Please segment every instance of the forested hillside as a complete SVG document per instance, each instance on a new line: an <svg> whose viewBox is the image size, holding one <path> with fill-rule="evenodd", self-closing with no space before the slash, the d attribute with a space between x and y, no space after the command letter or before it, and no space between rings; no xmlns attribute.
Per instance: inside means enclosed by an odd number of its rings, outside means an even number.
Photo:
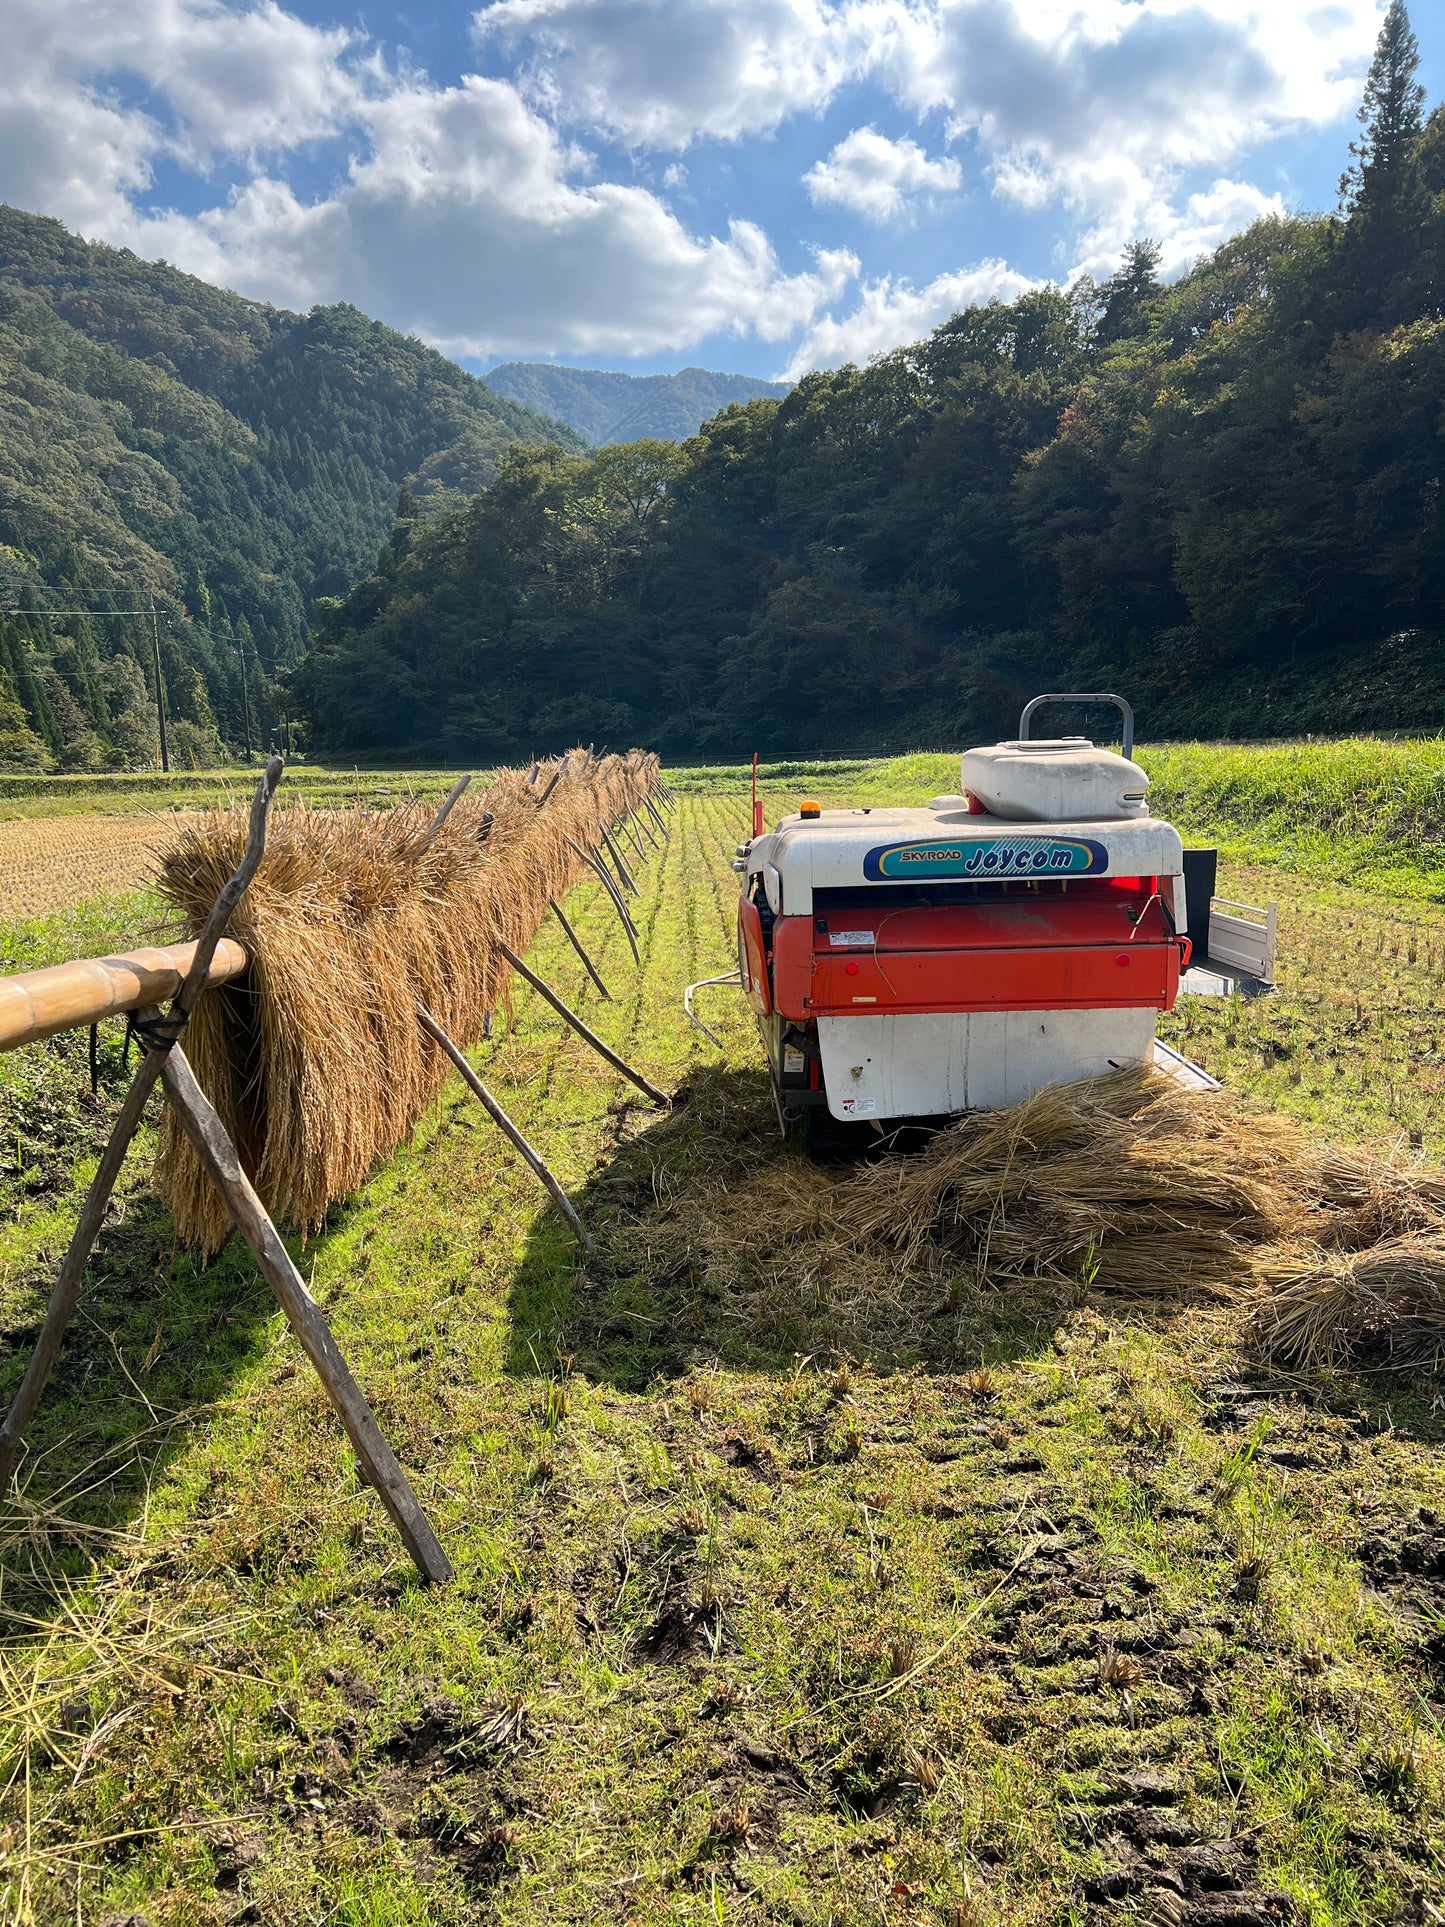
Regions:
<svg viewBox="0 0 1445 1927"><path fill-rule="evenodd" d="M961 742L1012 728L1021 696L1043 687L1115 686L1133 693L1147 734L1246 734L1445 724L1445 532L1440 511L1445 456L1445 111L1424 122L1414 40L1398 3L1388 14L1337 216L1260 222L1167 288L1155 278L1156 250L1140 241L1116 277L961 313L924 341L866 367L809 375L785 398L729 407L685 445L643 440L583 459L553 449L514 452L486 495L427 520L402 519L376 571L324 618L302 682L315 733L339 750L421 748L477 760L581 741L646 741L672 752L847 750Z"/></svg>
<svg viewBox="0 0 1445 1927"><path fill-rule="evenodd" d="M605 371L572 369L548 364L508 363L491 370L485 380L497 393L566 423L596 446L642 439L682 440L696 434L706 420L730 403L784 395L789 385L688 367L676 374L643 377Z"/></svg>
<svg viewBox="0 0 1445 1927"><path fill-rule="evenodd" d="M42 620L41 609L145 610L155 598L167 697L181 763L218 755L219 739L240 746L248 734L240 671L244 656L253 745L274 725L273 676L304 651L316 598L343 593L372 562L393 521L402 484L421 502L484 485L511 443L552 438L578 449L582 438L495 394L443 356L341 305L300 316L244 300L164 265L78 240L57 223L0 205L0 768L148 764L156 752L150 623L101 615Z"/></svg>

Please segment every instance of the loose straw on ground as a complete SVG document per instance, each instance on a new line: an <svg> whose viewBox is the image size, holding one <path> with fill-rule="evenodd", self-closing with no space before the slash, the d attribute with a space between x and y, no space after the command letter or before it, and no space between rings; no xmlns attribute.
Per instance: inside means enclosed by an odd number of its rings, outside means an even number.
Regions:
<svg viewBox="0 0 1445 1927"><path fill-rule="evenodd" d="M1190 1093L1159 1073L1141 1069L1041 1090L1013 1109L963 1116L918 1152L839 1172L774 1157L747 1174L735 1170L646 1226L650 1263L663 1272L687 1264L746 1328L826 1310L836 1334L867 1344L916 1342L945 1290L1032 1292L1065 1303L1100 1294L1139 1300L1213 1301L1245 1308L1245 1341L1269 1362L1305 1369L1370 1359L1405 1369L1445 1370L1445 1172L1390 1145L1350 1149L1321 1144L1302 1124L1255 1107L1233 1093ZM623 1222L616 1234L631 1260L644 1226Z"/></svg>

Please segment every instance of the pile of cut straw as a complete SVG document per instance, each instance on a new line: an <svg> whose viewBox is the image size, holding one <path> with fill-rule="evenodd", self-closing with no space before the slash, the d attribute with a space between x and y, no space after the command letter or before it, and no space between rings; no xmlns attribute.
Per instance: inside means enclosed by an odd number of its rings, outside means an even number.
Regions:
<svg viewBox="0 0 1445 1927"><path fill-rule="evenodd" d="M652 1227L655 1259L673 1265L683 1258L760 1325L825 1304L837 1330L852 1342L918 1325L939 1303L940 1288L1031 1289L1061 1303L1096 1293L1230 1302L1247 1307L1246 1337L1258 1353L1298 1368L1342 1363L1365 1354L1432 1369L1445 1362L1445 1173L1391 1145L1349 1150L1321 1145L1303 1126L1227 1093L1198 1094L1151 1070L1127 1071L1038 1091L1014 1109L965 1116L911 1156L892 1156L842 1173L777 1162L686 1200L669 1223Z"/></svg>
<svg viewBox="0 0 1445 1927"><path fill-rule="evenodd" d="M376 1161L392 1152L424 1113L449 1067L417 1025L418 1000L461 1045L473 1041L506 993L509 969L498 945L524 954L550 904L589 871L573 845L593 851L601 835L658 790L659 764L643 752L599 758L576 751L531 773L499 770L482 793L463 797L428 843L436 806L414 803L390 811L285 809L274 813L265 858L230 927L252 960L245 977L202 1000L187 1030L186 1048L199 1080L230 1130L252 1182L272 1214L306 1228L320 1224L329 1205L356 1190ZM188 826L161 863L160 888L196 929L239 859L246 840L246 812L220 810ZM223 1208L185 1138L168 1114L157 1173L182 1237L214 1249L229 1228Z"/></svg>

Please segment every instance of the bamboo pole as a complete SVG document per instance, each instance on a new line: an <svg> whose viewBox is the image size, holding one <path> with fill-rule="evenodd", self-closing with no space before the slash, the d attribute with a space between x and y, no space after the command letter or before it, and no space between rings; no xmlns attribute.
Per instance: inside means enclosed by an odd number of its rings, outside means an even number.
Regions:
<svg viewBox="0 0 1445 1927"><path fill-rule="evenodd" d="M478 1076L460 1049L441 1028L425 1007L418 1003L417 1014L422 1029L445 1053L494 1121L512 1143L549 1193L567 1222L584 1254L589 1258L595 1255L595 1248L567 1194L544 1161Z"/></svg>
<svg viewBox="0 0 1445 1927"><path fill-rule="evenodd" d="M409 1482L277 1230L242 1169L236 1149L220 1119L201 1090L180 1047L166 1053L162 1073L166 1093L184 1129L278 1299L295 1334L313 1364L366 1472L424 1577L431 1583L446 1583L455 1571L434 1533Z"/></svg>
<svg viewBox="0 0 1445 1927"><path fill-rule="evenodd" d="M610 993L568 919L558 903L554 901L549 905L602 997L606 1000L610 1000Z"/></svg>
<svg viewBox="0 0 1445 1927"><path fill-rule="evenodd" d="M283 766L280 756L271 758L260 780L251 810L247 847L240 864L219 893L194 946L187 970L169 1014L148 1007L137 1029L150 1047L138 1068L88 1190L56 1282L41 1331L24 1376L0 1426L0 1495L5 1492L25 1429L43 1392L76 1305L89 1257L130 1144L138 1128L150 1091L161 1076L169 1053L210 977L211 965L228 921L263 858L269 809Z"/></svg>
<svg viewBox="0 0 1445 1927"><path fill-rule="evenodd" d="M601 1056L661 1108L671 1109L671 1100L666 1094L630 1066L599 1037L503 942L497 946L508 962L563 1018Z"/></svg>
<svg viewBox="0 0 1445 1927"><path fill-rule="evenodd" d="M0 977L0 1050L14 1049L71 1028L92 1025L112 1016L156 1005L176 996L194 961L197 946L193 942L133 951L93 960L79 960L47 968ZM207 972L206 988L229 981L247 969L248 955L239 943L225 938L217 944Z"/></svg>

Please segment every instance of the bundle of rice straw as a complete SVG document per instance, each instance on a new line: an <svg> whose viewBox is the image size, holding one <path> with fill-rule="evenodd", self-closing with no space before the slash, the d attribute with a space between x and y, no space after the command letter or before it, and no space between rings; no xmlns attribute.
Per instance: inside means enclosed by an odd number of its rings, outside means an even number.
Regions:
<svg viewBox="0 0 1445 1927"><path fill-rule="evenodd" d="M415 803L391 811L284 809L273 814L265 858L230 927L251 958L245 977L200 1000L184 1045L201 1083L232 1134L246 1170L272 1215L312 1228L408 1135L444 1080L449 1066L415 1021L419 999L458 1043L472 1042L505 994L509 972L497 944L525 953L549 904L589 872L567 839L587 850L660 782L657 758L640 752L598 759L578 750L534 775L500 770L481 794L463 797L425 849L436 806ZM160 888L196 929L239 859L248 833L244 809L212 813L186 828L161 865ZM179 1128L167 1114L157 1175L182 1237L214 1250L229 1229L224 1209Z"/></svg>
<svg viewBox="0 0 1445 1927"><path fill-rule="evenodd" d="M855 1242L881 1238L912 1260L927 1241L991 1281L1028 1277L1079 1281L1122 1292L1191 1291L1215 1296L1253 1282L1257 1248L1297 1234L1310 1209L1298 1183L1290 1183L1306 1154L1304 1135L1285 1118L1243 1112L1229 1098L1205 1098L1147 1070L1126 1070L1095 1079L1042 1089L1011 1110L973 1115L938 1135L918 1157L870 1167L845 1185L832 1214L838 1229Z"/></svg>
<svg viewBox="0 0 1445 1927"><path fill-rule="evenodd" d="M1439 1373L1445 1366L1445 1229L1430 1235L1395 1239L1358 1253L1321 1253L1293 1270L1281 1269L1267 1279L1245 1328L1246 1341L1273 1364L1306 1369L1342 1366L1363 1356L1411 1370Z"/></svg>

